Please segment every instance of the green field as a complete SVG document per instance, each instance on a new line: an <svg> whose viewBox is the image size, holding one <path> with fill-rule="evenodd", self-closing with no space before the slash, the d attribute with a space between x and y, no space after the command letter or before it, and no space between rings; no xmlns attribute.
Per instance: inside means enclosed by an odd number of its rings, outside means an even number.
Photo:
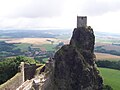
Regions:
<svg viewBox="0 0 120 90"><path fill-rule="evenodd" d="M52 44L44 44L39 47L42 47L46 49L46 51L55 51L55 46Z"/></svg>
<svg viewBox="0 0 120 90"><path fill-rule="evenodd" d="M113 89L114 90L120 90L120 70L109 69L105 68L99 68L99 69L104 80L104 84L106 85L110 85Z"/></svg>
<svg viewBox="0 0 120 90"><path fill-rule="evenodd" d="M29 46L31 46L31 44L23 43L19 43L21 44L13 44L17 47L13 49L21 49L23 51L27 50L25 51L27 51Z"/></svg>
<svg viewBox="0 0 120 90"><path fill-rule="evenodd" d="M40 48L45 48L47 52L48 51L55 51L55 45L51 44L44 44L40 45L35 45L32 47ZM29 49L28 48L29 46L30 48L31 44L23 43L19 44L13 44L17 47L14 49L18 49L19 48L23 51L27 50L26 51ZM36 47L36 46L37 46L38 47Z"/></svg>

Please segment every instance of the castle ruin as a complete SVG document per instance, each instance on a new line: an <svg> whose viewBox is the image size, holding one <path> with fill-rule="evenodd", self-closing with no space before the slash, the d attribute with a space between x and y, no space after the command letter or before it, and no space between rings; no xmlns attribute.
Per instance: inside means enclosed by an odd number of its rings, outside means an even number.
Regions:
<svg viewBox="0 0 120 90"><path fill-rule="evenodd" d="M82 27L86 27L87 25L87 16L77 16L77 28Z"/></svg>

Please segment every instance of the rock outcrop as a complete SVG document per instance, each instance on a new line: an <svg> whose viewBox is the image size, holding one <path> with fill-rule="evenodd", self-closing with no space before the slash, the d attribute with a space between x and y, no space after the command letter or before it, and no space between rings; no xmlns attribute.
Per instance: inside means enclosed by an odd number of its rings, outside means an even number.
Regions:
<svg viewBox="0 0 120 90"><path fill-rule="evenodd" d="M49 87L46 87L46 90L102 90L103 82L103 81L100 75L99 76L99 72L96 67L95 62L94 48L95 38L94 33L91 27L81 27L79 28L75 28L73 32L73 36L72 37L69 45L64 45L61 49L56 52L54 59L54 68L51 77L49 81L51 81Z"/></svg>

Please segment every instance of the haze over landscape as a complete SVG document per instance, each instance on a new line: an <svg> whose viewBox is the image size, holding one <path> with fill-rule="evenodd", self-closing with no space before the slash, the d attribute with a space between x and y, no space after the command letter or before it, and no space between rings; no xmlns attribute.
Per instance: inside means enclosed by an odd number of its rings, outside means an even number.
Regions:
<svg viewBox="0 0 120 90"><path fill-rule="evenodd" d="M92 26L93 27L95 31L100 31L109 32L120 33L120 29L119 25L120 21L119 15L120 17L120 1L118 0L0 0L0 29L23 29L48 29L52 28L73 29L75 26L76 28L76 16L79 15L81 16L84 15L88 16L88 25Z"/></svg>

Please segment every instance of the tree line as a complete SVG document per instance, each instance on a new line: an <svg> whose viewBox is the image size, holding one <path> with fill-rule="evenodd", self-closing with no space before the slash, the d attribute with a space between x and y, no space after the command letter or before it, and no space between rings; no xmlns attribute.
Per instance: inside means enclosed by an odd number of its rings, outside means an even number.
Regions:
<svg viewBox="0 0 120 90"><path fill-rule="evenodd" d="M99 60L96 62L96 63L98 67L108 68L120 70L120 60L118 61L114 61L102 60L103 61Z"/></svg>

